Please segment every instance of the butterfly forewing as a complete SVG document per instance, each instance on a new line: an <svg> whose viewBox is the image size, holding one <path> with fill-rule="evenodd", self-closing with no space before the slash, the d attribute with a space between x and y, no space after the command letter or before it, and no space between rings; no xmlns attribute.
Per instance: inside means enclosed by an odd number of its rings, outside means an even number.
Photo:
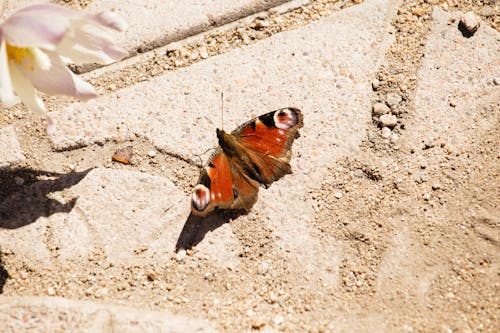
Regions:
<svg viewBox="0 0 500 333"><path fill-rule="evenodd" d="M297 137L299 128L303 127L303 116L299 109L289 107L273 111L255 118L239 127L232 133L244 146L263 154L270 155L274 157L290 159L289 151L294 139Z"/></svg>
<svg viewBox="0 0 500 333"><path fill-rule="evenodd" d="M205 215L216 208L227 209L250 209L256 201L258 192L259 183L247 177L238 166L231 162L219 148L211 157L207 165L201 175L199 183L195 188L192 199L192 211L197 215Z"/></svg>

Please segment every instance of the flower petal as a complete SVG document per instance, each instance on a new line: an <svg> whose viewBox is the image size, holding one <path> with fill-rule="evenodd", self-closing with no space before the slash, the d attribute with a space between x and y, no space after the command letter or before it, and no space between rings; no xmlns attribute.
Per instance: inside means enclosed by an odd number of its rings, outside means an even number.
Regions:
<svg viewBox="0 0 500 333"><path fill-rule="evenodd" d="M23 75L30 80L35 88L44 93L52 95L66 95L78 98L78 99L85 100L96 97L97 93L92 85L84 81L69 70L57 54L52 52L47 52L46 54L51 64L50 68L46 69L40 67L38 63L34 62L27 64L28 58L19 68Z"/></svg>
<svg viewBox="0 0 500 333"><path fill-rule="evenodd" d="M100 25L119 31L125 31L127 28L127 24L125 20L118 14L110 11L105 11L107 12L102 12L95 15L88 16L90 17L90 18Z"/></svg>
<svg viewBox="0 0 500 333"><path fill-rule="evenodd" d="M5 40L2 40L2 31L0 27L0 102L1 102L8 107L12 106L19 102L18 98L14 94L12 82L10 73L9 68L9 64L7 56L6 45Z"/></svg>
<svg viewBox="0 0 500 333"><path fill-rule="evenodd" d="M12 80L13 86L17 94L25 105L30 109L42 115L47 116L47 111L43 102L41 98L37 94L35 89L31 82L28 78L24 77L20 69L15 63L11 62L9 65L9 69L12 76Z"/></svg>
<svg viewBox="0 0 500 333"><path fill-rule="evenodd" d="M48 115L47 110L42 99L38 95L32 83L28 78L24 77L22 72L16 64L11 62L9 65L9 68L12 74L12 79L13 85L17 93L26 107L40 115L44 116L47 121L47 134L53 134L56 129L56 124L54 120Z"/></svg>
<svg viewBox="0 0 500 333"><path fill-rule="evenodd" d="M53 50L63 37L70 25L70 19L79 15L77 12L54 5L46 4L36 5L27 7L15 13L6 20L2 25L4 32L4 38L12 45L20 47L42 47L46 49Z"/></svg>
<svg viewBox="0 0 500 333"><path fill-rule="evenodd" d="M129 54L125 50L114 45L111 39L104 30L95 26L84 25L80 26L74 26L71 32L68 32L65 37L58 46L57 52L63 57L67 58L72 62L76 64L81 64L93 62L103 64L109 64L128 55Z"/></svg>

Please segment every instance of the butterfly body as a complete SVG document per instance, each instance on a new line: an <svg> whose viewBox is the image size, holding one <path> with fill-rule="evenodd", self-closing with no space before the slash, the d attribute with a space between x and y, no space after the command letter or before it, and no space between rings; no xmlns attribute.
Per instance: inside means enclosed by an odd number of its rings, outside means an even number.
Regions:
<svg viewBox="0 0 500 333"><path fill-rule="evenodd" d="M195 187L192 197L192 213L203 217L215 209L236 209L249 210L256 202L260 184L266 188L273 182L292 172L289 162L291 157L291 146L295 138L299 136L298 129L303 126L303 116L299 109L289 107L277 110L264 114L241 125L231 133L217 129L216 133L219 141L219 146L211 155L206 167L202 172L198 183Z"/></svg>

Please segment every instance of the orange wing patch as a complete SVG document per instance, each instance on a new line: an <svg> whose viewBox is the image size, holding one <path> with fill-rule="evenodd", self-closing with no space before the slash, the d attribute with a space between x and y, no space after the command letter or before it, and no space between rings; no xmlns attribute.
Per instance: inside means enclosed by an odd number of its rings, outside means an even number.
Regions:
<svg viewBox="0 0 500 333"><path fill-rule="evenodd" d="M223 153L218 153L214 158L207 167L207 173L210 178L211 182L210 187L210 197L211 201L225 202L233 200L233 190L230 164L225 154Z"/></svg>
<svg viewBox="0 0 500 333"><path fill-rule="evenodd" d="M263 154L270 155L279 158L286 155L293 141L297 135L299 128L303 126L303 117L299 109L292 108L285 108L265 114L248 122L236 129L233 133L244 146L252 149Z"/></svg>

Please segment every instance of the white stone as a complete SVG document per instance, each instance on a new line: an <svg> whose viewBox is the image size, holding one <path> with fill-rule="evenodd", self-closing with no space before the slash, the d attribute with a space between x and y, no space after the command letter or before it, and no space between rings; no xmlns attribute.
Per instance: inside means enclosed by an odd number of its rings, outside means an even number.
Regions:
<svg viewBox="0 0 500 333"><path fill-rule="evenodd" d="M402 100L402 96L398 94L394 93L389 93L386 98L386 102L391 108L391 109L396 107Z"/></svg>
<svg viewBox="0 0 500 333"><path fill-rule="evenodd" d="M397 117L394 115L389 114L385 114L379 117L381 118L379 118L381 125L384 127L394 127L397 123Z"/></svg>
<svg viewBox="0 0 500 333"><path fill-rule="evenodd" d="M392 133L390 137L391 144L392 143L397 143L399 141L399 137L397 133Z"/></svg>
<svg viewBox="0 0 500 333"><path fill-rule="evenodd" d="M391 138L390 137L392 132L390 128L386 127L383 127L381 131L381 137L385 139Z"/></svg>
<svg viewBox="0 0 500 333"><path fill-rule="evenodd" d="M181 249L176 253L175 258L178 262L182 262L186 256L186 251L183 249Z"/></svg>
<svg viewBox="0 0 500 333"><path fill-rule="evenodd" d="M476 32L480 26L480 22L479 18L475 15L473 11L469 11L461 17L460 21L467 30L468 32L472 34Z"/></svg>
<svg viewBox="0 0 500 333"><path fill-rule="evenodd" d="M373 107L373 114L377 115L381 115L386 114L390 112L390 108L384 103L380 103L379 101L379 103L375 103Z"/></svg>

